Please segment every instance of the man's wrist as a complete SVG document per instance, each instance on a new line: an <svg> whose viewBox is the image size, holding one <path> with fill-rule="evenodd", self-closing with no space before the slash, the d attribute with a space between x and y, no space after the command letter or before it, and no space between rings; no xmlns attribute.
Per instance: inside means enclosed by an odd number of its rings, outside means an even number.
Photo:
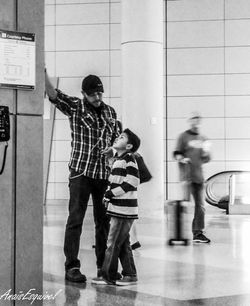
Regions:
<svg viewBox="0 0 250 306"><path fill-rule="evenodd" d="M181 161L184 157L184 156L180 154L176 154L178 155L175 155L175 159L178 161Z"/></svg>

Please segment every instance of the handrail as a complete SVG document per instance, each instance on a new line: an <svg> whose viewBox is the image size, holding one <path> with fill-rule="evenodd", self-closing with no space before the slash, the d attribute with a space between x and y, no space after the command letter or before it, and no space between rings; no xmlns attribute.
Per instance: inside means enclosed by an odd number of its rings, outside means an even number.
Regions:
<svg viewBox="0 0 250 306"><path fill-rule="evenodd" d="M215 174L208 178L205 182L205 201L211 205L221 208L226 208L224 207L220 207L219 204L221 197L216 196L214 192L213 191L213 185L215 182L219 177L220 176L228 176L228 182L224 182L227 184L228 184L228 193L223 196L223 198L227 198L227 196L229 201L229 180L232 175L237 174L250 173L250 171L236 170L230 170L226 171L223 171Z"/></svg>

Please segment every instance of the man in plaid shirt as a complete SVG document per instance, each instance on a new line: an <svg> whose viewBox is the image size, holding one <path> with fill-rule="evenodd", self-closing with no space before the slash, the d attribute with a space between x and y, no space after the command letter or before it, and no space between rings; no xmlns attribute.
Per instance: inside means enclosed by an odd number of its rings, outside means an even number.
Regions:
<svg viewBox="0 0 250 306"><path fill-rule="evenodd" d="M102 101L102 95L104 91L102 82L96 75L90 75L83 79L82 84L82 88L83 100L76 97L69 96L54 88L45 69L45 87L50 100L55 106L69 118L72 138L71 147L72 147L69 165L70 174L69 181L70 200L69 201L69 214L66 226L64 246L64 252L66 257L65 268L65 278L70 281L77 282L86 282L86 276L80 272L80 261L78 257L82 226L90 195L92 195L95 226L95 249L97 261L97 268L100 273L105 254L106 243L109 227L109 221L102 200L108 184L109 167L105 153L119 134L119 127L117 123L117 116L114 109Z"/></svg>

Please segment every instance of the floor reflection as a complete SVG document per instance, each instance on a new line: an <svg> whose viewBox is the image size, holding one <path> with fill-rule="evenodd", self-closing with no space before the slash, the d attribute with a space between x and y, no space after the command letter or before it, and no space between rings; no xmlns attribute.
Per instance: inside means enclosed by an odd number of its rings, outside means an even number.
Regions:
<svg viewBox="0 0 250 306"><path fill-rule="evenodd" d="M75 306L79 306L78 302L81 296L81 294L85 294L83 292L84 289L86 289L87 285L86 283L79 284L75 283L72 283L65 281L65 301L64 306L69 306L67 305Z"/></svg>
<svg viewBox="0 0 250 306"><path fill-rule="evenodd" d="M91 278L96 276L95 256L92 247L94 240L92 208L88 209L82 235L80 256L82 263L82 272L88 276L87 284L76 284L64 281L64 259L63 250L64 230L67 214L67 202L48 204L45 211L44 234L44 292L58 294L54 300L44 302L44 305L72 306L121 305L128 306L167 305L171 306L204 305L250 306L250 287L249 266L250 250L248 242L250 223L250 216L227 216L223 211L208 207L207 220L207 235L213 242L209 245L193 245L192 243L188 246L167 246L167 235L166 220L163 215L157 214L151 217L141 218L138 222L138 234L142 247L133 253L134 255L138 273L139 281L137 285L125 287L91 285ZM191 229L192 210L184 228Z"/></svg>

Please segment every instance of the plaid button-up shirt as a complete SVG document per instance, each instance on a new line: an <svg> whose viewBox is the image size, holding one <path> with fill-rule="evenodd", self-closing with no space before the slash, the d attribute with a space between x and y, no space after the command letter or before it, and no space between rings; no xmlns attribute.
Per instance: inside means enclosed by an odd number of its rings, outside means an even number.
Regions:
<svg viewBox="0 0 250 306"><path fill-rule="evenodd" d="M113 141L119 134L119 127L117 123L117 116L115 110L111 107L102 102L100 114L98 114L88 102L75 97L71 97L63 93L59 90L57 90L57 98L51 101L58 109L68 116L70 124L72 139L71 145L72 149L69 164L69 168L86 176L95 179L107 179L110 171L106 157L100 152L104 149L112 145Z"/></svg>

